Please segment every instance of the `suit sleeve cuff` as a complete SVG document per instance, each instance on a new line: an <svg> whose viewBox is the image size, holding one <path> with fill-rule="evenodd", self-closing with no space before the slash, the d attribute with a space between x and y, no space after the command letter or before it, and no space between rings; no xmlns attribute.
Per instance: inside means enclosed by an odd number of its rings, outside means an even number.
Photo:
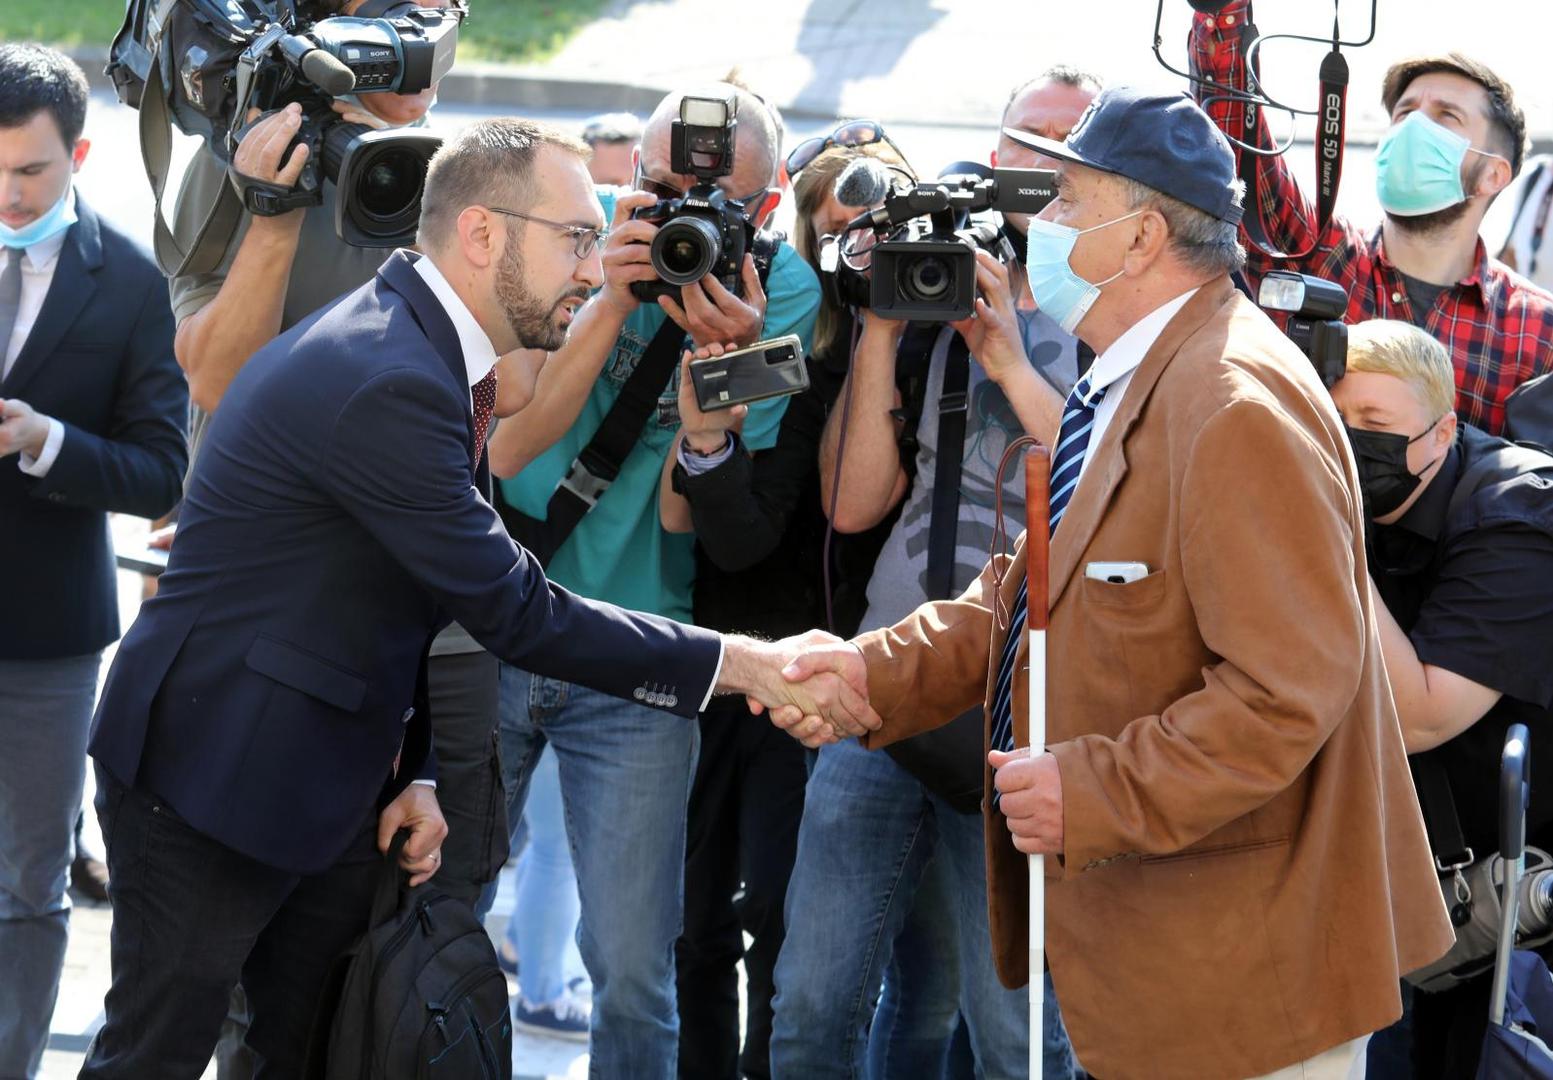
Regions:
<svg viewBox="0 0 1553 1080"><path fill-rule="evenodd" d="M720 680L721 672L725 656L726 642L720 634L718 638L719 650L718 659L707 692L700 706L699 712L705 712L709 706L718 684Z"/></svg>
<svg viewBox="0 0 1553 1080"><path fill-rule="evenodd" d="M63 443L65 432L64 425L58 420L51 417L48 420L48 432L40 454L36 459L24 453L19 455L18 466L23 473L40 478L46 476L57 458Z"/></svg>

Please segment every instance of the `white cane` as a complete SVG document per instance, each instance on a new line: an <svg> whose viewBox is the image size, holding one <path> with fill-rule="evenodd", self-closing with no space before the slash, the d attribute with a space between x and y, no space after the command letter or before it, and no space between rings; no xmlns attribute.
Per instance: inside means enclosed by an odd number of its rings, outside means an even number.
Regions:
<svg viewBox="0 0 1553 1080"><path fill-rule="evenodd" d="M1026 454L1027 522L1025 552L1027 561L1028 705L1027 715L1028 743L1032 756L1043 752L1046 739L1046 633L1048 620L1049 498L1050 458L1045 446L1033 446ZM1031 1080L1041 1080L1043 1066L1044 1020L1044 855L1028 855L1029 1006L1030 1010L1029 1073Z"/></svg>

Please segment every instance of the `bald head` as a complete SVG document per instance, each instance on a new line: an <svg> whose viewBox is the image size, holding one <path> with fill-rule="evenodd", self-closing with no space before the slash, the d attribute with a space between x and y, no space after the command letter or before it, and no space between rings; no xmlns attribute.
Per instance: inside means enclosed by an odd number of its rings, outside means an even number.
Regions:
<svg viewBox="0 0 1553 1080"><path fill-rule="evenodd" d="M748 91L726 83L717 83L708 88L719 95L735 95L737 114L733 173L718 180L718 186L732 198L746 198L774 185L776 181L779 151L779 134L771 112L761 100ZM694 177L675 174L671 168L670 143L671 124L677 117L686 92L672 92L662 100L648 121L643 133L641 147L643 173L650 178L671 183L685 191L696 182Z"/></svg>

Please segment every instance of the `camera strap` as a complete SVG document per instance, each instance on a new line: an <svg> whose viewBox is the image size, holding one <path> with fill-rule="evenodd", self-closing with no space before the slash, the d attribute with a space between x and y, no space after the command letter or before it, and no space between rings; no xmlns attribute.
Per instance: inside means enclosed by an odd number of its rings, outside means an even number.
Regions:
<svg viewBox="0 0 1553 1080"><path fill-rule="evenodd" d="M686 333L671 319L665 319L588 444L576 457L548 502L544 520L530 518L502 500L497 508L512 537L537 558L546 566L570 535L617 478L623 464L640 439L645 426L678 365Z"/></svg>
<svg viewBox="0 0 1553 1080"><path fill-rule="evenodd" d="M968 409L969 349L962 335L955 331L948 342L941 392L938 401L937 456L935 464L927 552L926 591L929 600L948 599L952 594L964 445Z"/></svg>
<svg viewBox="0 0 1553 1080"><path fill-rule="evenodd" d="M1346 128L1346 97L1349 80L1348 64L1340 51L1337 21L1334 16L1332 49L1323 59L1319 69L1320 93L1315 146L1316 156L1316 223L1310 246L1301 252L1290 254L1276 250L1263 228L1260 205L1250 206L1242 221L1247 238L1265 256L1276 259L1293 260L1307 258L1317 250L1334 216L1342 170ZM1248 201L1257 201L1259 190L1257 173L1261 155L1238 149L1238 172L1246 187ZM1253 54L1252 46L1260 34L1249 18L1241 25L1240 44L1242 61L1248 71L1254 66L1259 76L1259 58ZM1248 139L1254 130L1260 106L1250 102L1242 102Z"/></svg>
<svg viewBox="0 0 1553 1080"><path fill-rule="evenodd" d="M1465 841L1450 784L1442 763L1434 750L1410 756L1410 761L1437 873L1442 877L1450 876L1472 864L1475 855Z"/></svg>
<svg viewBox="0 0 1553 1080"><path fill-rule="evenodd" d="M241 201L229 184L222 182L189 247L183 247L166 223L163 208L172 152L172 121L163 79L161 47L151 61L139 109L138 124L142 161L154 195L154 253L160 269L168 278L211 273L219 266L240 223L243 209Z"/></svg>

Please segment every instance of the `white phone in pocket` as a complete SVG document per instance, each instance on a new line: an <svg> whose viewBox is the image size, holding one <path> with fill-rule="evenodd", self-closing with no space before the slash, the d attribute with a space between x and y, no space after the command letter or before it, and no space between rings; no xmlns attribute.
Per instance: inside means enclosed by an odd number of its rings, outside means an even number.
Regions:
<svg viewBox="0 0 1553 1080"><path fill-rule="evenodd" d="M1099 581L1115 584L1124 584L1140 580L1149 574L1149 568L1143 562L1091 562L1086 565L1085 577Z"/></svg>

